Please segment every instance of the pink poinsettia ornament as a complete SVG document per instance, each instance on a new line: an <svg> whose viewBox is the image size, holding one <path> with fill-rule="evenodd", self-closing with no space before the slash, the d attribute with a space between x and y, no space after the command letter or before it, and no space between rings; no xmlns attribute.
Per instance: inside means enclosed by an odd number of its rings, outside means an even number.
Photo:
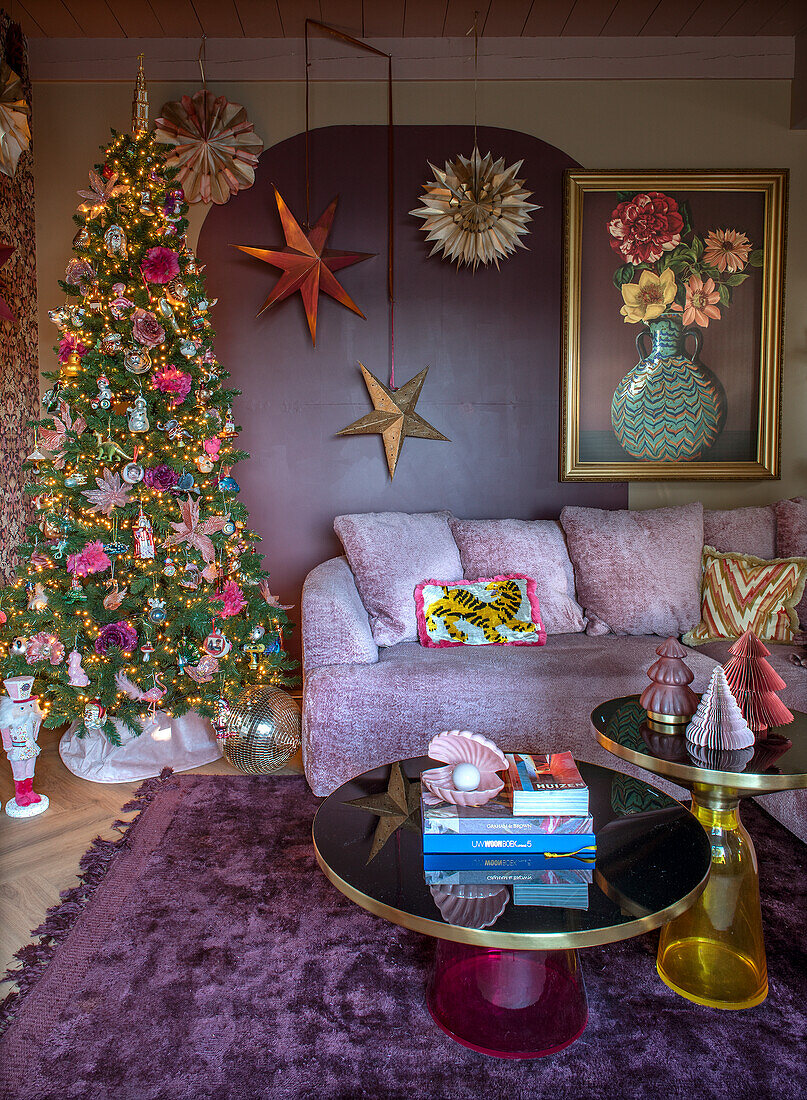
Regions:
<svg viewBox="0 0 807 1100"><path fill-rule="evenodd" d="M152 378L152 388L171 396L171 406L176 407L184 402L192 387L192 376L188 373L171 365L157 369Z"/></svg>
<svg viewBox="0 0 807 1100"><path fill-rule="evenodd" d="M67 335L62 338L59 344L58 356L59 362L63 364L67 362L71 355L74 353L81 357L88 351L87 347L73 335Z"/></svg>
<svg viewBox="0 0 807 1100"><path fill-rule="evenodd" d="M150 248L144 257L141 267L144 278L151 283L163 285L168 283L179 275L180 271L179 257L174 251L164 246L158 246Z"/></svg>
<svg viewBox="0 0 807 1100"><path fill-rule="evenodd" d="M211 597L211 602L220 601L223 607L216 613L223 618L232 617L248 606L241 587L234 581L228 581L224 586L222 592Z"/></svg>
<svg viewBox="0 0 807 1100"><path fill-rule="evenodd" d="M67 569L68 573L86 576L103 571L111 566L111 561L105 552L101 542L97 540L87 544L81 552L68 556Z"/></svg>

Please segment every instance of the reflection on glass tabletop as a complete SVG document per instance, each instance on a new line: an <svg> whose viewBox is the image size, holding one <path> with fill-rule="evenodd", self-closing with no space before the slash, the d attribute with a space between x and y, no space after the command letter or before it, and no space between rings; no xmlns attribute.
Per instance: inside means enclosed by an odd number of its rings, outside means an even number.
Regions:
<svg viewBox="0 0 807 1100"><path fill-rule="evenodd" d="M313 837L318 863L331 882L356 904L393 922L434 937L467 943L522 949L576 948L617 941L653 929L690 907L703 888L709 873L710 851L706 835L696 819L678 802L643 781L608 768L577 762L590 793L590 807L597 839L596 859L587 883L578 883L568 892L569 905L524 903L535 892L508 883L506 869L525 857L486 853L494 869L501 865L502 881L483 885L428 884L425 877L420 814L420 771L434 764L426 756L371 770L338 788L320 806L313 825Z"/></svg>
<svg viewBox="0 0 807 1100"><path fill-rule="evenodd" d="M694 783L718 785L752 794L807 786L807 715L796 710L793 723L768 729L750 749L729 751L699 748L686 740L684 726L672 727L650 720L637 695L605 701L592 712L591 719L599 742L616 755L640 765L657 774L673 777L690 786Z"/></svg>

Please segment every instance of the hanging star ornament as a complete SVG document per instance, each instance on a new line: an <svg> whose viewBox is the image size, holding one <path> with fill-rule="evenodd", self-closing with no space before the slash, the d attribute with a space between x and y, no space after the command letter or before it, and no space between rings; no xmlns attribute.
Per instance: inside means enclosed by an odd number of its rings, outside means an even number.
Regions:
<svg viewBox="0 0 807 1100"><path fill-rule="evenodd" d="M287 247L280 249L265 249L246 246L237 246L240 250L282 270L283 274L261 307L259 313L300 291L313 344L316 345L317 314L320 292L324 292L363 318L365 316L334 276L333 272L370 258L375 254L326 249L325 245L331 230L339 196L335 197L312 228L306 233L294 217L275 187L274 191Z"/></svg>
<svg viewBox="0 0 807 1100"><path fill-rule="evenodd" d="M396 762L390 766L390 772L387 790L380 793L349 801L343 804L375 814L379 818L368 857L366 863L371 862L395 833L402 827L410 831L420 832L420 783L409 781L403 773L400 763Z"/></svg>
<svg viewBox="0 0 807 1100"><path fill-rule="evenodd" d="M390 389L359 363L369 394L375 409L336 434L345 435L380 434L383 439L390 477L393 478L404 440L408 436L449 442L451 441L414 411L428 372L428 367L397 390Z"/></svg>

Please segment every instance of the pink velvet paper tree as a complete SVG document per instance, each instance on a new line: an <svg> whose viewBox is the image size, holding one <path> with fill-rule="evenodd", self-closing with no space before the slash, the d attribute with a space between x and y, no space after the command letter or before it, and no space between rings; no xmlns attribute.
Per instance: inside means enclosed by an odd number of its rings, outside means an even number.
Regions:
<svg viewBox="0 0 807 1100"><path fill-rule="evenodd" d="M771 653L750 629L745 631L729 650L732 656L724 666L726 677L733 696L750 728L756 733L761 733L772 727L788 724L794 720L792 713L778 697L776 693L786 687L786 683L765 658Z"/></svg>
<svg viewBox="0 0 807 1100"><path fill-rule="evenodd" d="M658 658L648 669L647 674L651 681L640 697L640 702L651 718L672 723L692 717L698 705L697 697L689 686L695 675L683 661L689 652L675 638L670 637L655 650Z"/></svg>

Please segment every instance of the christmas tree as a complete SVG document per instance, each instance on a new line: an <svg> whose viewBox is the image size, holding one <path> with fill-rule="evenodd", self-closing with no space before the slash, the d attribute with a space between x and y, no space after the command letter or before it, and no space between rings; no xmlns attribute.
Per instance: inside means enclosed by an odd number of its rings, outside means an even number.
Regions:
<svg viewBox="0 0 807 1100"><path fill-rule="evenodd" d="M35 671L48 727L77 721L77 733L102 730L112 743L119 744L119 725L138 735L157 708L176 718L194 709L222 728L228 707L246 681L282 684L294 665L282 648L288 617L271 592L231 467L249 455L237 449L231 402L238 392L222 386L228 375L216 361L205 280L185 237L187 205L164 164L165 151L148 131L148 111L142 62L136 86L132 135L116 134L93 173L75 219L78 229L62 286L68 301L49 315L61 332L58 373L45 375L54 382L43 401L43 419L34 426L34 449L29 458L38 523L29 527L16 580L3 595L7 652L2 662L2 678Z"/></svg>
<svg viewBox="0 0 807 1100"><path fill-rule="evenodd" d="M651 681L640 697L640 703L651 719L673 723L688 719L696 710L698 703L697 697L688 685L693 681L694 674L685 663L684 659L689 653L675 638L667 638L655 651L658 658L646 671Z"/></svg>
<svg viewBox="0 0 807 1100"><path fill-rule="evenodd" d="M691 722L685 731L687 740L700 747L719 750L734 750L747 749L754 744L754 736L743 716L729 688L723 668L716 666Z"/></svg>
<svg viewBox="0 0 807 1100"><path fill-rule="evenodd" d="M773 726L788 724L794 720L793 715L775 693L786 687L786 683L765 658L771 653L750 629L745 631L729 649L732 656L724 666L727 681L745 719L753 731L762 732Z"/></svg>

